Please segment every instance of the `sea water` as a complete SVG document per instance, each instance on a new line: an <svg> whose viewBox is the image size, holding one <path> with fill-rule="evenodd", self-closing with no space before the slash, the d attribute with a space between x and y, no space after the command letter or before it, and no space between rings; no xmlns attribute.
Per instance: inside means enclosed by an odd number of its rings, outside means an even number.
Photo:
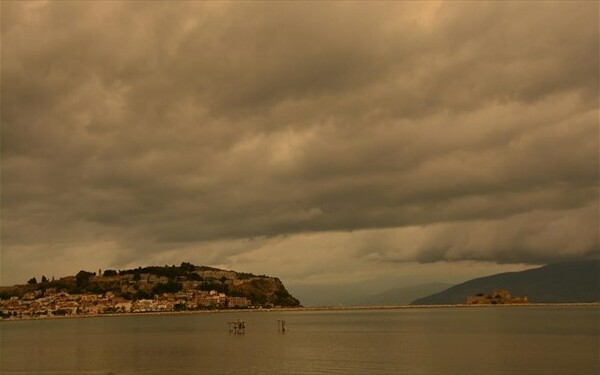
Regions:
<svg viewBox="0 0 600 375"><path fill-rule="evenodd" d="M452 308L411 308L387 310L240 312L205 314L156 315L15 321L0 321L0 374L289 374L600 374L600 308L596 306L586 307L530 307ZM246 322L246 333L242 335L229 334L227 322L239 318ZM278 320L285 320L286 332L278 331Z"/></svg>

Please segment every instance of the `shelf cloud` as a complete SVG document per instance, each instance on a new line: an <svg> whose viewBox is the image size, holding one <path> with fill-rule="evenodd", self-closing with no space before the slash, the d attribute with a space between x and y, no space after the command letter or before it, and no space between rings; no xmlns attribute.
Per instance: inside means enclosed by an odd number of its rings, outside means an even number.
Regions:
<svg viewBox="0 0 600 375"><path fill-rule="evenodd" d="M383 264L392 271L396 264L474 261L512 265L535 264L594 256L599 252L599 6L597 2L462 3L458 2L303 3L99 2L88 3L56 2L8 2L2 4L2 165L2 284L24 282L23 274L59 271L74 273L80 268L137 266L152 262L213 264L272 274L297 280L361 270L373 279ZM282 264L278 257L294 259L293 267Z"/></svg>

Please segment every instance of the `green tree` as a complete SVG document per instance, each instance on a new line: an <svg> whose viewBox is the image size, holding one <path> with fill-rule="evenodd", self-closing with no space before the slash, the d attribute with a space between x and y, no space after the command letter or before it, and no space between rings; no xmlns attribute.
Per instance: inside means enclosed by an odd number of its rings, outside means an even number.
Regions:
<svg viewBox="0 0 600 375"><path fill-rule="evenodd" d="M82 288L86 286L87 286L90 277L96 274L94 274L94 273L82 270L77 273L76 278L77 287Z"/></svg>
<svg viewBox="0 0 600 375"><path fill-rule="evenodd" d="M156 285L153 289L153 293L156 294L170 293L174 293L178 292L182 290L182 284L175 282L169 281L168 283L164 284L160 284Z"/></svg>
<svg viewBox="0 0 600 375"><path fill-rule="evenodd" d="M188 262L182 262L180 267L182 271L186 272L184 273L189 273L194 271L195 270L195 266L192 264Z"/></svg>
<svg viewBox="0 0 600 375"><path fill-rule="evenodd" d="M49 281L45 275L42 275L41 282L42 283L47 283Z"/></svg>
<svg viewBox="0 0 600 375"><path fill-rule="evenodd" d="M152 293L148 293L142 290L138 290L135 296L136 301L137 300L142 299L150 299L154 298L154 295Z"/></svg>
<svg viewBox="0 0 600 375"><path fill-rule="evenodd" d="M37 279L35 277L31 277L33 278L29 279L27 283L30 284L37 284Z"/></svg>

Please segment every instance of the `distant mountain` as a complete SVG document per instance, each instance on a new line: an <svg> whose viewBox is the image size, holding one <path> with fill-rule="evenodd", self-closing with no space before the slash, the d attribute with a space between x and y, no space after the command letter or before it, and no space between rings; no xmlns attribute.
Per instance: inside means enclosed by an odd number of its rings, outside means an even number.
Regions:
<svg viewBox="0 0 600 375"><path fill-rule="evenodd" d="M393 288L386 291L359 299L353 304L363 306L383 306L404 305L409 304L417 298L425 296L442 291L452 286L452 284L444 283L429 283L403 287Z"/></svg>
<svg viewBox="0 0 600 375"><path fill-rule="evenodd" d="M481 293L487 294L496 289L506 289L514 296L526 296L533 303L567 303L600 302L600 260L591 260L589 261L566 262L547 265L542 267L518 272L503 273L481 278L477 278L449 288L441 292L417 299L412 302L413 305L448 304L460 304L465 303L468 297Z"/></svg>

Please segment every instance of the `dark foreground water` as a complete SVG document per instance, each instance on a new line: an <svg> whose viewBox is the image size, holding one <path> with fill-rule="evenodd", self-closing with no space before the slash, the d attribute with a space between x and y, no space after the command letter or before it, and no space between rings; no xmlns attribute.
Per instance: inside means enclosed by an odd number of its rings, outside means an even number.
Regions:
<svg viewBox="0 0 600 375"><path fill-rule="evenodd" d="M296 312L275 312L115 317L7 322L1 322L0 374L306 374L600 374L600 309L596 307L503 307L497 308L461 308ZM247 322L246 335L229 335L227 321L240 317ZM277 332L277 319L285 319L287 331L283 334Z"/></svg>

